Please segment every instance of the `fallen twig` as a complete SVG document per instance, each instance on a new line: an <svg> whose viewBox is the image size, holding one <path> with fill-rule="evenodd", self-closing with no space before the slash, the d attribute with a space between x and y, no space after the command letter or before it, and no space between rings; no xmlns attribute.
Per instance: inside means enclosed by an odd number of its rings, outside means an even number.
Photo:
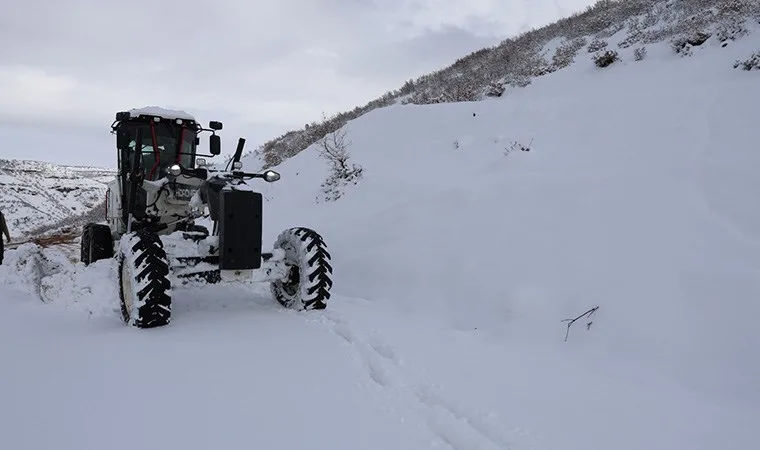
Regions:
<svg viewBox="0 0 760 450"><path fill-rule="evenodd" d="M571 319L565 319L561 322L568 322L567 327L566 333L565 342L567 342L569 334L570 328L576 321L584 317L586 317L590 319L593 314L599 309L599 306L595 306L595 307L587 311L575 318ZM589 320L586 325L588 330L594 321Z"/></svg>

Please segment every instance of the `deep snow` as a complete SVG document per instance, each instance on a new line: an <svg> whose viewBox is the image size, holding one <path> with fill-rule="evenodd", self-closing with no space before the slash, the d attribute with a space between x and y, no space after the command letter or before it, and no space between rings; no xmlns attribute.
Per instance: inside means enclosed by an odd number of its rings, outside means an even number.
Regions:
<svg viewBox="0 0 760 450"><path fill-rule="evenodd" d="M312 148L278 166L283 180L270 185L260 182L265 196L265 242L272 242L283 227L311 225L325 237L335 267L335 294L326 311L297 313L277 307L264 286L177 288L171 326L153 330L133 330L118 321L113 262L102 261L89 268L65 263L67 256L60 248L44 251L49 261L30 262L32 245L8 253L0 272L0 362L0 448L27 449L177 448L186 449L561 449L565 450L744 449L756 447L755 425L760 422L760 337L755 324L760 312L760 219L755 198L760 189L756 128L760 98L757 74L733 69L732 63L758 49L758 31L723 48L712 39L688 57L679 57L665 44L649 46L647 59L635 63L628 50L620 51L624 61L602 70L592 65L582 49L573 66L543 77L501 99L474 103L390 107L368 114L346 126L353 160L364 167L364 179L335 203L314 202L328 168ZM598 305L590 329L582 319L572 326L566 343L564 320ZM531 145L530 152L504 152L515 141ZM40 292L32 288L39 269L45 274ZM259 164L249 157L245 168L254 170Z"/></svg>

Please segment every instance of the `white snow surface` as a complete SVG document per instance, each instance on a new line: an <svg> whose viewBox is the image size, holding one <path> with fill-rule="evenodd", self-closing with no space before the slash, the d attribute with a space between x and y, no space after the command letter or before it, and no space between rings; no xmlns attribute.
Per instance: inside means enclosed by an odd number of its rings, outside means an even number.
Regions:
<svg viewBox="0 0 760 450"><path fill-rule="evenodd" d="M186 111L180 110L169 109L157 106L145 106L145 107L129 109L130 117L139 117L141 114L153 116L158 116L163 118L172 120L175 119L191 120L195 121L196 120L194 116Z"/></svg>
<svg viewBox="0 0 760 450"><path fill-rule="evenodd" d="M299 313L279 307L264 286L176 286L171 326L143 331L124 326L119 318L114 261L101 261L87 268L76 261L76 249L53 248L40 251L30 244L8 253L0 274L0 448L17 449L378 449L744 450L757 447L756 426L760 421L760 332L760 226L757 127L760 92L758 74L731 68L760 46L758 30L722 49L712 38L689 57L679 57L665 44L649 46L646 60L634 62L629 48L620 52L623 61L599 70L580 52L573 66L540 78L504 98L472 103L389 107L372 112L346 125L353 162L364 166L364 179L334 203L315 202L328 167L312 147L277 167L283 179L271 184L256 179L266 197L264 243L271 243L284 227L311 226L324 236L334 264L334 293L327 310ZM597 306L589 329L584 318L574 324L565 343L566 320ZM532 147L504 154L514 140ZM261 164L249 157L248 171Z"/></svg>

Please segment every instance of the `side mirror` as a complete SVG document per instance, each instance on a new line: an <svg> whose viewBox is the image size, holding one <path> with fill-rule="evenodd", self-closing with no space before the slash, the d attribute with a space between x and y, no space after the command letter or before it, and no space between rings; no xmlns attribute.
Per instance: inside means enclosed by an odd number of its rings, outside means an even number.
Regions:
<svg viewBox="0 0 760 450"><path fill-rule="evenodd" d="M221 141L219 136L214 134L209 137L210 154L214 155L219 155L221 152Z"/></svg>
<svg viewBox="0 0 760 450"><path fill-rule="evenodd" d="M208 166L207 165L207 162L205 158L196 158L196 167L200 167L199 168Z"/></svg>
<svg viewBox="0 0 760 450"><path fill-rule="evenodd" d="M117 148L120 149L124 149L128 147L131 140L129 134L129 133L124 130L118 130L117 133Z"/></svg>
<svg viewBox="0 0 760 450"><path fill-rule="evenodd" d="M265 181L269 182L273 182L279 180L281 175L277 172L270 170L269 170L264 173L264 177Z"/></svg>
<svg viewBox="0 0 760 450"><path fill-rule="evenodd" d="M216 131L222 130L223 126L224 125L220 122L216 121L210 121L209 124L209 128Z"/></svg>

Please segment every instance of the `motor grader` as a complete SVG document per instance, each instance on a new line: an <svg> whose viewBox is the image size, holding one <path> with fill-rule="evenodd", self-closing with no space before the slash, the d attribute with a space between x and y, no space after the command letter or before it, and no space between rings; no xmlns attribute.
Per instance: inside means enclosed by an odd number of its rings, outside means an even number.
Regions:
<svg viewBox="0 0 760 450"><path fill-rule="evenodd" d="M81 242L81 260L85 265L115 257L118 269L118 294L123 319L127 324L140 328L151 328L169 324L171 319L172 286L192 279L210 283L231 282L269 282L273 296L283 306L299 310L324 309L330 296L332 267L324 239L315 231L301 226L282 230L269 252L262 251L263 195L255 190L255 180L275 183L281 176L271 169L260 173L247 173L242 170L241 158L245 140L240 138L234 155L223 170L213 168L205 158L221 155L221 141L217 132L223 128L222 122L211 121L205 129L189 113L153 107L117 112L110 131L116 136L118 171L115 179L108 183L105 222L84 225ZM201 133L209 132L209 154L198 154ZM211 228L201 225L204 220Z"/></svg>

